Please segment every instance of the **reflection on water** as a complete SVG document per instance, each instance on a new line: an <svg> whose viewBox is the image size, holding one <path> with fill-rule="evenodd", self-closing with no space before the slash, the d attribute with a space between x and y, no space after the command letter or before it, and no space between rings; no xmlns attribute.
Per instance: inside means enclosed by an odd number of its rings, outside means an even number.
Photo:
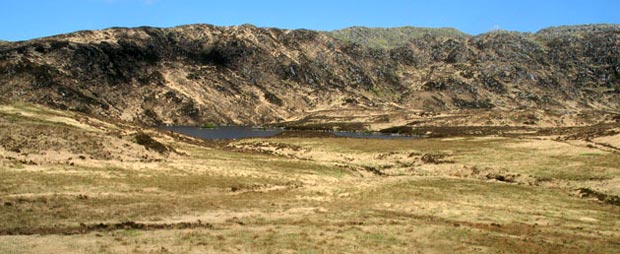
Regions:
<svg viewBox="0 0 620 254"><path fill-rule="evenodd" d="M207 139L233 139L259 137L272 137L284 131L281 129L255 128L244 126L224 126L210 129L192 126L163 126L164 129L198 138ZM410 139L414 138L413 136L395 135L376 133L348 132L334 132L335 135L340 137L359 138L388 139Z"/></svg>
<svg viewBox="0 0 620 254"><path fill-rule="evenodd" d="M375 133L352 132L334 132L335 135L341 137L360 138L381 139L410 139L415 138L414 136L400 135L393 134Z"/></svg>
<svg viewBox="0 0 620 254"><path fill-rule="evenodd" d="M234 139L256 137L270 137L278 134L283 131L280 129L260 129L244 126L225 126L209 129L191 126L164 126L165 129L195 137L205 139Z"/></svg>

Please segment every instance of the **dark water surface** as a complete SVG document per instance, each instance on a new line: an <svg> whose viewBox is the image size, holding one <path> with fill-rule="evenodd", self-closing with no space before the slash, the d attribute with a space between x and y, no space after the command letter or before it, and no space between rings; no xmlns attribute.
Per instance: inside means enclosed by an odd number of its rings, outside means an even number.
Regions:
<svg viewBox="0 0 620 254"><path fill-rule="evenodd" d="M404 135L392 134L388 134L375 132L371 133L355 132L334 132L335 135L341 137L359 138L380 139L410 139L417 138L414 136Z"/></svg>
<svg viewBox="0 0 620 254"><path fill-rule="evenodd" d="M285 130L280 129L260 128L256 128L245 126L222 126L211 129L192 126L164 126L163 128L167 130L203 139L234 139L260 137L270 137L281 133ZM332 132L337 136L341 137L360 138L383 139L410 139L415 138L414 136L394 135L378 133L346 132Z"/></svg>
<svg viewBox="0 0 620 254"><path fill-rule="evenodd" d="M244 126L225 126L213 128L212 129L193 126L166 126L162 128L164 128L171 131L191 136L198 138L207 139L233 139L257 137L270 137L279 134L284 130L278 129L263 129L255 128Z"/></svg>

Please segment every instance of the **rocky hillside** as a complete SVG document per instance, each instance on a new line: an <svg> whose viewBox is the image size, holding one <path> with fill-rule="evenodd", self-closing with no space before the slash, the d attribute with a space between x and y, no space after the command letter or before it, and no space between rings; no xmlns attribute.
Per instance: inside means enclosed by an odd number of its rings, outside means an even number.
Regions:
<svg viewBox="0 0 620 254"><path fill-rule="evenodd" d="M425 36L436 37L447 39L453 38L458 39L466 38L471 36L453 28L435 28L413 27L409 27L382 28L352 27L328 32L331 36L346 42L350 42L359 44L373 48L389 49L406 45L410 40L419 39Z"/></svg>
<svg viewBox="0 0 620 254"><path fill-rule="evenodd" d="M113 28L95 31L84 31L21 42L0 44L0 102L22 101L146 124L199 124L207 122L219 123L256 124L292 120L310 112L341 109L382 110L387 111L409 109L439 112L447 112L464 109L502 111L551 109L561 112L578 112L582 110L594 110L616 112L620 111L620 25L595 25L544 29L536 34L496 31L475 36L447 36L443 34L425 33L403 42L402 46L387 49L342 40L334 33L254 27L250 25L223 27L207 25L188 25L171 28ZM387 42L397 37L384 35Z"/></svg>

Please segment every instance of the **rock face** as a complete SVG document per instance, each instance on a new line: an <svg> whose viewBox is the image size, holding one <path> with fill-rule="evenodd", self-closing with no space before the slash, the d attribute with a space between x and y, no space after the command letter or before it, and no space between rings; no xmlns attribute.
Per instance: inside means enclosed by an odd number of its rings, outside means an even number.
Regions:
<svg viewBox="0 0 620 254"><path fill-rule="evenodd" d="M344 37L334 38L330 33L305 30L284 30L251 26L219 27L208 25L188 25L171 28L113 28L95 31L84 31L14 43L0 43L0 102L23 101L146 124L199 124L204 123L259 124L287 120L311 111L345 108L374 109L417 109L436 112L469 109L508 111L516 109L552 109L570 111L589 109L616 112L620 110L620 25L594 25L548 28L534 34L498 31L472 36L427 33L404 42L402 46L385 48L349 42Z"/></svg>

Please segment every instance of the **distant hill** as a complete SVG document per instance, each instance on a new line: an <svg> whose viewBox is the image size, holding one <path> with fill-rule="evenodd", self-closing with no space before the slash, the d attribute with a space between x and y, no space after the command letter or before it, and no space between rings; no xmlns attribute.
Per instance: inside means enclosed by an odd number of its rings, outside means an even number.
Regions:
<svg viewBox="0 0 620 254"><path fill-rule="evenodd" d="M357 26L329 32L329 34L335 38L348 42L356 43L365 46L373 48L382 48L387 49L402 46L411 40L420 38L424 36L451 38L466 38L471 36L453 28L429 28L405 26L406 27L384 28L377 28L359 27Z"/></svg>
<svg viewBox="0 0 620 254"><path fill-rule="evenodd" d="M557 110L559 118L567 112L579 112L583 110L620 111L620 30L617 25L587 25L544 29L537 33L497 31L471 36L453 29L402 28L382 29L356 27L332 32L260 28L250 25L223 27L208 25L187 25L171 28L137 27L84 31L19 42L8 43L0 47L0 102L21 101L147 124L191 124L214 123L259 124L293 119L309 112L346 109L377 110L407 109L431 112L451 112L467 110L511 112L515 110Z"/></svg>
<svg viewBox="0 0 620 254"><path fill-rule="evenodd" d="M581 35L585 33L591 33L595 32L602 33L600 32L615 33L620 32L620 24L584 24L586 25L562 26L550 27L542 29L536 33L536 36L545 37L548 39L550 39L554 37L558 37L568 35Z"/></svg>

